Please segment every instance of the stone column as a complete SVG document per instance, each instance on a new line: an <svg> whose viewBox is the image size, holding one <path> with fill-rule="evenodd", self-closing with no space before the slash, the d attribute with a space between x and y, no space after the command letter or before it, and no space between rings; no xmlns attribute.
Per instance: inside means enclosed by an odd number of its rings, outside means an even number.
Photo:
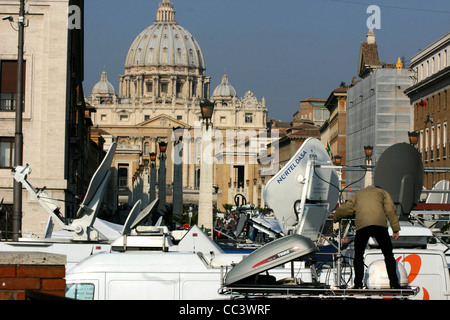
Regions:
<svg viewBox="0 0 450 320"><path fill-rule="evenodd" d="M212 239L213 234L213 199L212 195L213 179L213 157L211 148L212 144L212 130L211 126L208 130L204 124L202 130L202 154L200 174L199 206L198 222L198 226L209 232Z"/></svg>

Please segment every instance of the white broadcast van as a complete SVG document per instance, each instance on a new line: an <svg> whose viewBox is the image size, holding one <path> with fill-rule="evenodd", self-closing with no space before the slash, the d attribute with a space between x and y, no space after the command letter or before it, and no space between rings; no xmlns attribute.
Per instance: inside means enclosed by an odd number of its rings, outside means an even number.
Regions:
<svg viewBox="0 0 450 320"><path fill-rule="evenodd" d="M138 226L149 211L130 216L121 237L111 244L112 252L96 254L84 260L69 271L66 277L67 288L66 296L70 298L107 300L122 299L161 299L165 300L184 299L225 299L266 295L289 298L301 297L336 298L402 298L426 300L449 300L450 288L448 261L449 246L444 243L430 245L429 240L433 235L430 229L401 220L401 234L394 247L394 254L401 277L402 289L389 289L383 256L376 245L370 244L365 256L366 274L366 289L353 289L346 284L351 285L351 268L345 271L340 268L339 262L328 269L315 270L314 259L324 222L335 207L338 200L337 188L331 188L339 183L334 166L319 140L311 138L306 140L291 160L265 185L264 196L267 204L273 209L284 235L249 254L226 254L197 228L192 228L177 245L166 244L168 234L159 227ZM375 185L379 185L390 192L402 218L410 214L422 191L421 159L416 149L404 142L388 148L378 161L374 179Z"/></svg>

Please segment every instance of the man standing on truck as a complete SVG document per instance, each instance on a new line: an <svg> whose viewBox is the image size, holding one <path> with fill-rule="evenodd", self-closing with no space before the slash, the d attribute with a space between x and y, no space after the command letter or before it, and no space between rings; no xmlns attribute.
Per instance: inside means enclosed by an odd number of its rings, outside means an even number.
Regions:
<svg viewBox="0 0 450 320"><path fill-rule="evenodd" d="M357 192L347 202L336 209L333 220L334 222L338 222L343 218L355 215L355 226L356 230L355 245L354 268L355 273L354 286L355 289L361 289L364 272L364 252L370 237L374 237L379 245L384 257L391 288L399 289L400 287L396 271L396 262L393 255L393 246L388 234L387 221L388 219L393 232L392 238L397 241L400 229L398 217L396 213L396 208L388 192L378 187L373 186L369 186L364 189Z"/></svg>

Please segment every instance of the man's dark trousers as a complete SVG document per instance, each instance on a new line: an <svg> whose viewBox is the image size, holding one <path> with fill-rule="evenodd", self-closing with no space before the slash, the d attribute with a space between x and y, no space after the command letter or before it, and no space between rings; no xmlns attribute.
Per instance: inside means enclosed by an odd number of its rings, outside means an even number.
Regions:
<svg viewBox="0 0 450 320"><path fill-rule="evenodd" d="M388 229L381 226L368 226L356 231L355 244L355 250L354 265L355 275L354 284L355 288L362 288L362 284L364 273L364 254L369 238L372 237L377 241L384 256L386 267L390 282L390 288L399 288L399 283L396 271L396 262L393 255L392 249L392 243L388 233Z"/></svg>

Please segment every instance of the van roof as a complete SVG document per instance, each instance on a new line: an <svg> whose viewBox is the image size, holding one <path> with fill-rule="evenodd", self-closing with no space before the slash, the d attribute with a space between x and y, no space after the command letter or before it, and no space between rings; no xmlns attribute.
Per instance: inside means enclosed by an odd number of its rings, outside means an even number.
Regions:
<svg viewBox="0 0 450 320"><path fill-rule="evenodd" d="M196 253L190 252L136 252L108 253L99 253L89 257L78 264L69 271L67 275L79 273L94 273L113 272L117 273L126 272L202 272L213 269L208 267ZM221 265L231 265L231 263L239 263L242 259L243 255L225 254L220 254L213 258L215 268Z"/></svg>

